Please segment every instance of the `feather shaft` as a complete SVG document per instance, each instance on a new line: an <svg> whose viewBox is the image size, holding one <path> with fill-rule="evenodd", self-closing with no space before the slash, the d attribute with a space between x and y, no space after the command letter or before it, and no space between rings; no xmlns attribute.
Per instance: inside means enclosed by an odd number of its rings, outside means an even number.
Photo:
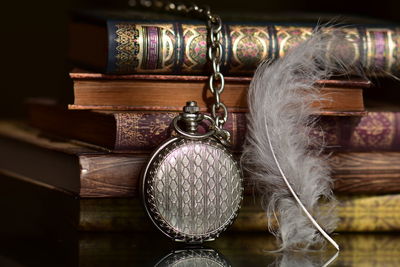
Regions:
<svg viewBox="0 0 400 267"><path fill-rule="evenodd" d="M274 149L272 145L270 136L269 134L268 123L266 122L265 124L266 132L268 139L269 146L271 150L274 160L285 183L298 204L306 215L310 220L312 223L325 238L339 251L340 250L339 246L322 228L308 211L299 198L293 189L285 175L277 159Z"/></svg>
<svg viewBox="0 0 400 267"><path fill-rule="evenodd" d="M322 267L326 267L328 266L336 260L339 255L339 250L322 266Z"/></svg>

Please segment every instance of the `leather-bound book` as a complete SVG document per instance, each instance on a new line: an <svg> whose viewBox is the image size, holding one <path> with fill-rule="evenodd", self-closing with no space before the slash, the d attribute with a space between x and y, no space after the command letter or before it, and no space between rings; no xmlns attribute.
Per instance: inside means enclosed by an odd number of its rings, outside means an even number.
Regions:
<svg viewBox="0 0 400 267"><path fill-rule="evenodd" d="M72 109L130 110L147 110L180 111L187 101L196 101L203 110L211 106L214 100L213 96L207 88L208 76L162 75L109 75L76 69L69 73L73 81L74 93L74 104L69 106ZM357 78L346 80L338 79L318 81L316 85L320 90L323 100L312 104L319 107L323 115L336 115L345 112L359 113L364 111L363 89L370 88L371 84L368 80ZM247 91L252 78L246 77L225 77L225 88L223 94L223 101L230 111L242 112L247 110Z"/></svg>
<svg viewBox="0 0 400 267"><path fill-rule="evenodd" d="M205 21L158 13L132 10L123 12L92 10L82 10L74 13L70 25L70 58L77 64L106 73L129 74L136 73L151 74L178 74L195 75L207 73L207 30ZM235 75L252 76L258 64L265 59L276 59L282 57L293 47L300 42L306 40L320 21L320 17L306 21L300 18L292 18L286 21L282 21L282 17L273 19L259 14L244 18L239 17L229 20L226 16L222 16L223 23L221 40L223 48L221 71L226 75ZM346 37L342 44L330 46L333 53L340 55L349 63L360 63L365 69L367 73L376 74L377 69L389 73L398 73L400 64L399 57L400 35L398 25L373 22L373 24L363 21L349 19L352 26L341 27L339 31Z"/></svg>
<svg viewBox="0 0 400 267"><path fill-rule="evenodd" d="M1 122L0 127L0 170L15 174L21 177L27 177L31 180L50 185L72 193L83 198L110 198L137 197L139 193L138 189L141 170L149 156L149 153L111 153L98 147L84 145L49 136L42 132L23 125ZM335 152L330 158L330 163L335 181L334 190L336 194L379 194L400 192L400 152ZM245 188L246 194L251 194L254 189L251 182L245 178ZM240 153L235 155L240 158Z"/></svg>
<svg viewBox="0 0 400 267"><path fill-rule="evenodd" d="M133 111L100 111L78 110L68 110L65 105L58 105L55 101L47 100L33 99L28 103L29 124L43 131L60 137L78 140L99 146L117 152L149 152L171 135L171 121L179 112ZM322 116L319 120L316 129L311 132L312 136L323 142L326 148L331 151L400 151L400 112L392 111L372 111L363 116L350 116L354 113L341 113L349 116ZM246 114L242 112L230 112L225 128L231 132L232 150L239 152L244 141L246 129ZM204 131L204 127L199 129Z"/></svg>

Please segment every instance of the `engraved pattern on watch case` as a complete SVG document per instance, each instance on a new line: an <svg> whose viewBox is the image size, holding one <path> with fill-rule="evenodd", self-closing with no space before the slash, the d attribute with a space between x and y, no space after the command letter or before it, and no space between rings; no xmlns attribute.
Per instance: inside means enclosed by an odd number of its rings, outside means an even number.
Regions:
<svg viewBox="0 0 400 267"><path fill-rule="evenodd" d="M243 191L241 170L235 160L225 147L212 138L204 140L195 140L179 137L168 141L156 151L146 167L143 176L143 196L146 209L151 219L162 232L176 241L181 241L189 243L199 243L214 239L231 224L237 215L241 200Z"/></svg>

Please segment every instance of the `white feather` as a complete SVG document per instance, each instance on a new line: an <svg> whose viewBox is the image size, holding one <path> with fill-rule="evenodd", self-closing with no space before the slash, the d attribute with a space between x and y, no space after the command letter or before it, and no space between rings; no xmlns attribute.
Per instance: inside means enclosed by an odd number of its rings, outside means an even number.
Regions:
<svg viewBox="0 0 400 267"><path fill-rule="evenodd" d="M310 150L310 144L315 142L309 135L310 130L315 126L316 119L312 115L318 112L319 108L310 104L323 100L314 83L319 80L327 79L334 73L347 73L344 62L328 53L328 47L343 41L343 36L331 28L322 28L314 32L311 38L289 51L286 56L272 63L264 62L257 69L249 89L248 100L249 110L247 135L242 158L243 167L257 183L257 187L263 192L263 198L268 219L270 231L279 237L281 249L304 249L321 243L325 237L328 241L338 249L337 245L325 232L331 233L336 228L337 218L333 210L336 202L331 189L332 183L326 157L321 154L322 149L315 151ZM322 213L320 209L320 199L329 200L324 205L329 205L329 211ZM278 227L272 224L277 219ZM312 217L308 212L315 216L316 222Z"/></svg>

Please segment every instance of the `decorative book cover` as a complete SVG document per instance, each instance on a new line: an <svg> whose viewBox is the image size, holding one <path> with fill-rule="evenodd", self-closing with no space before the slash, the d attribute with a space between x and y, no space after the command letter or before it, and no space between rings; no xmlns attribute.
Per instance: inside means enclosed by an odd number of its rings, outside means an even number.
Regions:
<svg viewBox="0 0 400 267"><path fill-rule="evenodd" d="M131 19L120 19L116 16L97 15L78 15L71 24L71 58L75 61L90 67L96 67L104 72L124 74L129 73L199 74L206 73L206 48L207 44L205 24L199 21L194 21L178 19L169 19L157 21L141 16L141 14L132 14ZM291 48L311 35L315 24L289 23L279 23L261 22L224 23L222 31L222 43L223 47L222 72L227 75L244 75L251 76L258 64L264 59L275 59L283 56ZM331 52L342 55L350 63L361 63L368 73L379 69L389 73L398 73L400 65L400 31L398 26L388 25L376 26L360 24L342 28L340 32L345 36L346 42L338 46L333 46ZM82 49L99 49L94 47L101 41L102 50L89 58ZM94 59L95 56L102 57L101 52L106 52L106 58ZM95 24L90 17L96 17Z"/></svg>
<svg viewBox="0 0 400 267"><path fill-rule="evenodd" d="M110 112L69 110L52 102L32 100L29 105L29 121L31 125L45 131L59 136L83 141L108 148L115 151L126 152L150 151L167 138L171 131L170 125L172 120L178 113L174 112L130 111L116 111ZM354 151L370 151L374 150L387 151L395 151L400 149L400 112L383 112L375 111L363 116L324 116L320 118L319 127L312 132L313 136L324 140L324 144L329 150ZM230 112L225 128L231 132L232 147L233 151L240 151L245 138L246 126L246 113L238 112ZM63 124L58 123L62 117Z"/></svg>

